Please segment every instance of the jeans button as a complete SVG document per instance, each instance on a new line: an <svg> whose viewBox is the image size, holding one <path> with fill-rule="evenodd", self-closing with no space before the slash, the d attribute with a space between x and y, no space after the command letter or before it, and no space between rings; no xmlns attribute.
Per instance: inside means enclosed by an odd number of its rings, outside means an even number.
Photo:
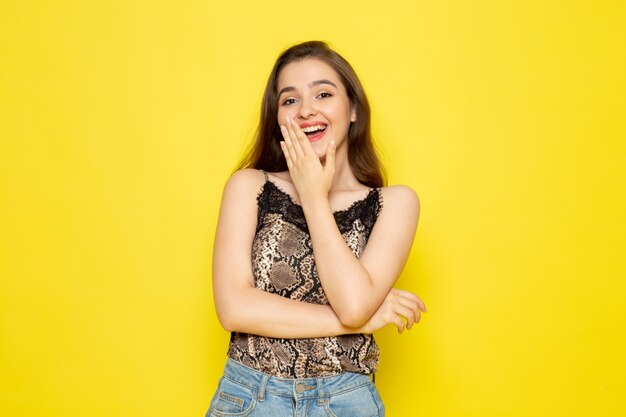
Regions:
<svg viewBox="0 0 626 417"><path fill-rule="evenodd" d="M300 394L304 392L305 390L305 388L303 384L299 383L296 386L296 392Z"/></svg>

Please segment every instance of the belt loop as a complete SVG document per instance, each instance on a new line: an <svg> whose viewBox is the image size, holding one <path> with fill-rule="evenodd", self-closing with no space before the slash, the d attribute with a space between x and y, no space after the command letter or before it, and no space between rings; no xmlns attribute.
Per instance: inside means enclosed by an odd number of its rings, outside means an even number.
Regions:
<svg viewBox="0 0 626 417"><path fill-rule="evenodd" d="M270 375L264 374L261 381L259 386L258 399L260 401L264 401L265 397L265 392L267 383L270 377Z"/></svg>
<svg viewBox="0 0 626 417"><path fill-rule="evenodd" d="M317 378L318 404L319 405L323 405L325 400L324 383L324 379L322 378Z"/></svg>

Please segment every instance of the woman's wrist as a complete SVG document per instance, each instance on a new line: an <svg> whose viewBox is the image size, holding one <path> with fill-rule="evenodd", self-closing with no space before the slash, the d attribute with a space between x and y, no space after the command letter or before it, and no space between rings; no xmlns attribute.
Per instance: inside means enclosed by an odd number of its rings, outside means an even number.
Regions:
<svg viewBox="0 0 626 417"><path fill-rule="evenodd" d="M317 195L313 194L309 196L300 196L300 203L306 216L307 213L322 211L326 211L331 212L329 199L327 195Z"/></svg>

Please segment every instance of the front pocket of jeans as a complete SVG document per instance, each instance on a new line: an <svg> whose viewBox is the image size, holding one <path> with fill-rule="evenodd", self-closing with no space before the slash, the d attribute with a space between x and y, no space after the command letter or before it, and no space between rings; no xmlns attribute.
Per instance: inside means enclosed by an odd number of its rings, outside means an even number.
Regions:
<svg viewBox="0 0 626 417"><path fill-rule="evenodd" d="M379 412L377 403L367 385L363 385L359 387L339 394L331 395L325 402L324 408L329 417L359 416L360 417L371 417L378 416Z"/></svg>
<svg viewBox="0 0 626 417"><path fill-rule="evenodd" d="M226 378L222 378L218 385L218 389L211 404L209 415L213 415L244 416L250 414L256 404L256 399L251 389L233 382Z"/></svg>

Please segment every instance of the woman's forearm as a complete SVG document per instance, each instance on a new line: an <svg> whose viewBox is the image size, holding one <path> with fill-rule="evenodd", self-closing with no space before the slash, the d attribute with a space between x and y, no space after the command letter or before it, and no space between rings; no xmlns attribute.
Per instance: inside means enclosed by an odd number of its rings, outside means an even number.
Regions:
<svg viewBox="0 0 626 417"><path fill-rule="evenodd" d="M352 326L360 326L375 312L382 302L387 292L373 292L374 284L368 272L347 245L337 226L327 199L318 199L310 202L303 202L303 208L311 237L317 270L324 291L332 307L336 312L342 323Z"/></svg>
<svg viewBox="0 0 626 417"><path fill-rule="evenodd" d="M221 300L216 306L219 321L226 330L246 333L275 338L305 338L337 336L343 334L360 333L361 329L344 326L329 305L319 305L293 300L252 287L246 287L238 290L235 295Z"/></svg>

